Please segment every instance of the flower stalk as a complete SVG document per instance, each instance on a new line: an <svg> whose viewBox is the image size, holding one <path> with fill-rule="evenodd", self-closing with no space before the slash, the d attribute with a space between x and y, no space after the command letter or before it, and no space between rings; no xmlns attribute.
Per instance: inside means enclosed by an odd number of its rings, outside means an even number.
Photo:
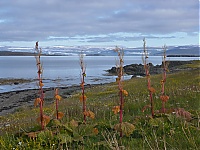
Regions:
<svg viewBox="0 0 200 150"><path fill-rule="evenodd" d="M82 101L82 105L83 117L84 122L86 122L86 99L87 97L85 95L85 89L84 88L85 82L86 72L85 74L86 70L85 63L84 62L84 58L83 60L84 56L83 54L80 54L79 61L80 59L81 73L81 88L82 92L80 93L82 94L80 98L80 101Z"/></svg>
<svg viewBox="0 0 200 150"><path fill-rule="evenodd" d="M119 112L119 122L121 127L123 120L123 114L124 100L124 96L128 96L128 92L127 91L123 89L123 70L124 58L123 60L124 53L123 49L121 49L117 47L116 47L114 51L118 53L118 58L119 62L116 63L116 70L118 77L117 76L116 80L118 84L119 94L120 101L120 105L118 106L113 107L113 110L112 110L115 114ZM124 136L123 135L122 130L120 130L120 137Z"/></svg>
<svg viewBox="0 0 200 150"><path fill-rule="evenodd" d="M56 88L55 91L55 99L56 111L56 115L55 113L56 119L61 119L64 115L61 111L60 113L58 109L58 105L59 101L63 98L58 94L58 88Z"/></svg>
<svg viewBox="0 0 200 150"><path fill-rule="evenodd" d="M37 68L38 72L37 70L38 78L39 86L39 90L38 95L39 93L39 98L35 99L38 101L35 103L39 103L40 107L40 122L42 130L44 130L44 119L43 110L44 96L43 87L44 85L42 79L42 73L43 71L41 62L40 58L41 58L42 49L38 47L38 42L36 42L35 49L35 50L37 54L36 56L35 54Z"/></svg>
<svg viewBox="0 0 200 150"><path fill-rule="evenodd" d="M153 97L153 93L155 93L155 89L152 87L151 86L150 71L149 72L150 68L150 67L148 63L147 64L148 57L148 53L146 49L146 42L144 38L143 40L144 44L143 45L143 49L144 53L143 60L145 72L147 80L147 87L149 91L150 104L151 112L151 116L154 117L154 104Z"/></svg>
<svg viewBox="0 0 200 150"><path fill-rule="evenodd" d="M164 65L162 66L163 68L162 78L161 83L161 94L160 98L162 101L162 113L165 113L166 111L165 107L165 103L168 101L169 97L170 96L165 95L165 90L166 76L168 68L168 65L166 61L166 45L164 45L163 50L164 51L162 64Z"/></svg>

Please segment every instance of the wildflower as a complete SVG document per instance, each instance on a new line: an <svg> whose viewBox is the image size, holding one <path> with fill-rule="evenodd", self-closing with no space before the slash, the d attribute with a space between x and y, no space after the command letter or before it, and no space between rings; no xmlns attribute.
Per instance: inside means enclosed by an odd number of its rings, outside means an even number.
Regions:
<svg viewBox="0 0 200 150"><path fill-rule="evenodd" d="M112 109L112 111L115 113L113 114L117 114L120 110L120 106L114 106Z"/></svg>
<svg viewBox="0 0 200 150"><path fill-rule="evenodd" d="M92 119L96 118L95 117L95 115L92 111L88 111L89 115L88 117L90 117Z"/></svg>
<svg viewBox="0 0 200 150"><path fill-rule="evenodd" d="M93 132L96 136L99 132L97 128L93 128Z"/></svg>
<svg viewBox="0 0 200 150"><path fill-rule="evenodd" d="M44 126L46 126L50 121L50 117L45 115L43 115L42 119L40 118L42 117L38 117L37 119L37 123L38 121L40 124L41 121L42 120Z"/></svg>
<svg viewBox="0 0 200 150"><path fill-rule="evenodd" d="M169 96L165 95L161 95L160 98L163 102L167 102L169 100Z"/></svg>
<svg viewBox="0 0 200 150"><path fill-rule="evenodd" d="M91 111L90 110L88 111L83 112L84 115L91 118L92 119L96 118L95 117L95 114Z"/></svg>
<svg viewBox="0 0 200 150"><path fill-rule="evenodd" d="M151 93L155 93L157 91L152 87L150 87L149 90Z"/></svg>
<svg viewBox="0 0 200 150"><path fill-rule="evenodd" d="M80 102L82 102L84 99L84 102L87 98L86 95L82 96L81 94L80 98Z"/></svg>
<svg viewBox="0 0 200 150"><path fill-rule="evenodd" d="M84 111L83 114L85 116L89 116L89 112L88 111Z"/></svg>
<svg viewBox="0 0 200 150"><path fill-rule="evenodd" d="M60 101L62 98L60 95L56 95L55 98L55 99Z"/></svg>
<svg viewBox="0 0 200 150"><path fill-rule="evenodd" d="M82 88L84 87L84 83L83 81L80 85Z"/></svg>
<svg viewBox="0 0 200 150"><path fill-rule="evenodd" d="M40 98L36 98L34 102L34 106L36 107L41 101L41 99Z"/></svg>
<svg viewBox="0 0 200 150"><path fill-rule="evenodd" d="M62 119L64 115L62 112L58 112L58 114L56 113L53 115L59 118L56 119Z"/></svg>
<svg viewBox="0 0 200 150"><path fill-rule="evenodd" d="M128 96L128 92L126 90L122 90L122 93L126 96Z"/></svg>
<svg viewBox="0 0 200 150"><path fill-rule="evenodd" d="M45 86L44 85L41 80L39 83L40 88L41 87Z"/></svg>
<svg viewBox="0 0 200 150"><path fill-rule="evenodd" d="M160 83L162 84L166 81L163 80L161 80Z"/></svg>

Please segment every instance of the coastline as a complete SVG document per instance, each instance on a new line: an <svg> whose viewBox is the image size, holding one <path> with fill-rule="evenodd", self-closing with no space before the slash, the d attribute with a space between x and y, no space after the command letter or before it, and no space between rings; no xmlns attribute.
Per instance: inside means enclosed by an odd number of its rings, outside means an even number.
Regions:
<svg viewBox="0 0 200 150"><path fill-rule="evenodd" d="M14 112L19 110L24 107L34 107L34 101L38 94L38 89L27 89L23 90L19 90L1 93L0 94L0 104L1 102L0 109L0 116L3 116ZM78 85L71 85L73 86L62 87L58 87L59 91L59 95L64 98L70 97L73 93L81 91L81 87ZM54 88L44 88L45 96L45 103L52 103L54 99L54 89L56 88L52 87ZM180 71L188 70L189 69L193 69L189 67L181 67L182 63L181 64L179 60L180 67L178 64L175 68L173 64L173 70L170 69L170 72L173 73ZM24 82L29 82L29 81L21 79L17 79L13 80L5 79L5 83L12 84L10 85L16 84L20 84ZM109 83L101 83L99 84L89 84L85 85L86 88L90 88L99 85L104 85ZM190 61L185 64L189 64L193 62L194 61ZM0 79L2 85L4 79Z"/></svg>
<svg viewBox="0 0 200 150"><path fill-rule="evenodd" d="M26 90L22 90L0 93L0 104L1 102L0 109L0 116L3 116L20 110L20 108L27 107L34 107L34 101L38 94L38 89L28 89ZM66 98L72 95L72 94L81 90L81 87L77 85L74 86L62 87L57 88L59 89L59 94L62 98ZM45 103L49 104L54 102L54 93L55 88L46 88L44 89L45 97ZM84 86L87 88L90 88L94 86L89 84Z"/></svg>

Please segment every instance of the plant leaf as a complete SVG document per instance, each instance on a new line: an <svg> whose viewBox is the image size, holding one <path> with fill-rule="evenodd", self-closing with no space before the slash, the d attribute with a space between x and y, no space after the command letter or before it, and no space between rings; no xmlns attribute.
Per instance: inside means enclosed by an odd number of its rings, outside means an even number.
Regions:
<svg viewBox="0 0 200 150"><path fill-rule="evenodd" d="M132 134L135 129L135 126L132 124L127 122L124 122L117 124L114 126L115 127L113 128L119 132L121 132L122 130L123 134L125 134L126 136L130 136L130 134Z"/></svg>
<svg viewBox="0 0 200 150"><path fill-rule="evenodd" d="M45 127L50 121L50 117L45 115L43 115L43 119L42 120ZM41 123L41 117L39 117L36 119L38 123Z"/></svg>
<svg viewBox="0 0 200 150"><path fill-rule="evenodd" d="M78 122L73 119L73 120L70 121L70 126L73 127L77 127L78 126Z"/></svg>
<svg viewBox="0 0 200 150"><path fill-rule="evenodd" d="M29 138L36 138L37 136L37 132L32 132L25 134L28 135Z"/></svg>

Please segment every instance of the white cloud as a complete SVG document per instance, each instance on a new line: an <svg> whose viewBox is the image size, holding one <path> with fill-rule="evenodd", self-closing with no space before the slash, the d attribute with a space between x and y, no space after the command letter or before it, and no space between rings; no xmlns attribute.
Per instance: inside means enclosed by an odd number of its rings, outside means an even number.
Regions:
<svg viewBox="0 0 200 150"><path fill-rule="evenodd" d="M61 0L34 0L30 1L24 0L8 0L0 2L1 9L0 12L0 42L13 41L34 41L38 40L42 41L47 40L63 40L79 36L86 37L85 41L103 42L107 40L111 42L118 40L129 40L131 37L117 38L109 35L120 33L134 34L133 33L150 35L157 34L163 35L164 38L166 33L167 34L182 32L189 34L199 31L199 8L198 1L194 0L176 0L178 1L170 0L165 1L155 0L109 0L111 1L103 0L96 1L86 0L75 0L71 1ZM99 37L97 35L104 35L106 38ZM92 36L88 40L87 36ZM134 39L137 40L138 36ZM3 21L8 20L10 21Z"/></svg>

